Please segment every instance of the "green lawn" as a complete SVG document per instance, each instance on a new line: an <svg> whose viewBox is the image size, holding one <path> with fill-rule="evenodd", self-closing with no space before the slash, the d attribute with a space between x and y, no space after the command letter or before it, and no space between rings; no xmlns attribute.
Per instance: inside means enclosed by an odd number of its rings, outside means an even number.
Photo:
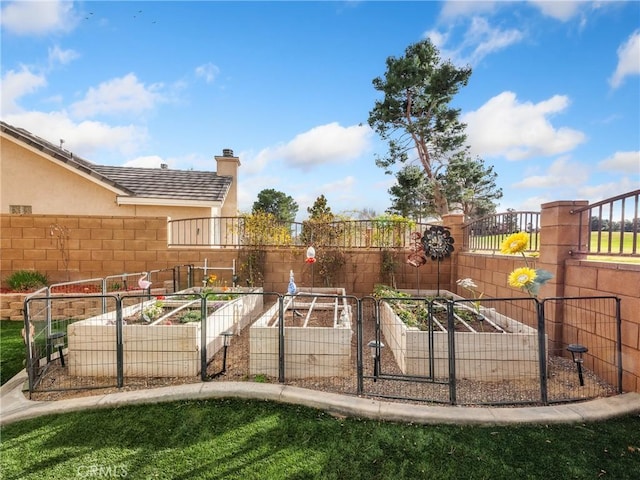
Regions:
<svg viewBox="0 0 640 480"><path fill-rule="evenodd" d="M619 253L620 249L620 232L613 232L610 240L608 231L605 231L600 233L600 250L604 253L608 252L610 244L612 253ZM629 254L633 252L633 232L623 232L623 236L622 253ZM597 251L598 247L598 236L599 232L591 232L590 247L592 251ZM636 252L640 254L640 235L636 239Z"/></svg>
<svg viewBox="0 0 640 480"><path fill-rule="evenodd" d="M120 477L139 479L347 479L586 479L609 478L618 480L637 479L640 471L640 415L595 424L513 427L472 427L408 425L357 419L340 419L310 408L266 402L231 400L187 401L72 413L24 421L3 427L0 466L4 479L65 479L118 473Z"/></svg>
<svg viewBox="0 0 640 480"><path fill-rule="evenodd" d="M640 415L589 424L543 426L470 427L402 424L336 417L310 408L259 401L222 399L205 401L185 401L79 412L36 418L5 426L0 431L0 471L3 480L98 478L163 479L457 479L637 479L640 471ZM1 342L2 372L3 381L21 369L23 355L20 322L3 321Z"/></svg>
<svg viewBox="0 0 640 480"><path fill-rule="evenodd" d="M21 335L21 331L24 326L23 322L18 321L0 320L0 385L5 383L21 370L25 368L26 353L24 343Z"/></svg>

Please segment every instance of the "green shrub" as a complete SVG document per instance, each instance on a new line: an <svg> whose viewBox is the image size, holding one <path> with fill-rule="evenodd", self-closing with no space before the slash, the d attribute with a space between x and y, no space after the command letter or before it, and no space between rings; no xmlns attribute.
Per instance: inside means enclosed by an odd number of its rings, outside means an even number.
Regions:
<svg viewBox="0 0 640 480"><path fill-rule="evenodd" d="M9 288L16 291L25 291L36 290L40 288L48 286L48 278L43 274L36 271L20 270L11 274L6 280L6 282Z"/></svg>

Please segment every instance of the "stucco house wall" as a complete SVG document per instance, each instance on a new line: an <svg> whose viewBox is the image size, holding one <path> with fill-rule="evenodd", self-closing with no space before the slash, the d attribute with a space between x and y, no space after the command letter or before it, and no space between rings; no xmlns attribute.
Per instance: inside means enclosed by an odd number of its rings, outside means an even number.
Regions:
<svg viewBox="0 0 640 480"><path fill-rule="evenodd" d="M141 169L117 167L119 177L115 180L100 173L105 168L73 156L73 154L25 131L3 123L0 141L0 213L26 213L48 215L89 215L130 217L135 216L165 217L173 219L201 217L237 216L237 171L240 163L231 150L225 150L222 156L216 156L212 163L212 172L196 172L174 171L165 168L148 169L144 176L152 186L144 186L140 180L141 191L133 191L120 182L119 178L127 178L127 174L140 174ZM210 179L221 184L215 188L205 184ZM192 191L188 184L190 177L198 187ZM28 211L12 211L12 207L27 207ZM154 179L158 179L155 192Z"/></svg>

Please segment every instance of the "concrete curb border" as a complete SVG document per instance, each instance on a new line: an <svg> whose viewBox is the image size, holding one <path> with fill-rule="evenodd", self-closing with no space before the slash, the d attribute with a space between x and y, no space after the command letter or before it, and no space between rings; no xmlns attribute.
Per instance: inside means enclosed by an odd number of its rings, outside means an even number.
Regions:
<svg viewBox="0 0 640 480"><path fill-rule="evenodd" d="M130 391L48 402L27 400L24 395L22 386L28 378L24 370L0 388L0 426L44 415L72 412L90 409L111 408L127 405L138 405L188 400L199 400L223 398L235 398L261 400L301 405L326 411L333 414L384 421L423 424L450 424L488 426L493 425L578 423L604 420L636 413L640 414L640 393L627 393L616 396L578 403L538 407L520 407L516 408L437 406L406 404L317 391L279 384L244 382L219 382L187 384L143 390Z"/></svg>

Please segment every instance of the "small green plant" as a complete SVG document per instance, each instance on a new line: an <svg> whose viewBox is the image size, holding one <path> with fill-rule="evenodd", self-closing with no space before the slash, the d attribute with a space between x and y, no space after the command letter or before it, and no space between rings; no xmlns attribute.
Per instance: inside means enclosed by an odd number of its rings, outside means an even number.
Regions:
<svg viewBox="0 0 640 480"><path fill-rule="evenodd" d="M143 316L145 316L150 320L154 320L160 317L164 312L164 304L160 301L156 301L153 305L146 307L143 312Z"/></svg>
<svg viewBox="0 0 640 480"><path fill-rule="evenodd" d="M201 320L201 312L198 310L190 310L184 314L179 318L179 322L181 323L200 322Z"/></svg>
<svg viewBox="0 0 640 480"><path fill-rule="evenodd" d="M254 376L254 382L259 383L269 383L267 377L263 374L258 374Z"/></svg>
<svg viewBox="0 0 640 480"><path fill-rule="evenodd" d="M20 270L11 274L6 280L7 285L11 290L20 291L27 291L39 289L48 285L48 280L47 276L37 271L24 270Z"/></svg>

